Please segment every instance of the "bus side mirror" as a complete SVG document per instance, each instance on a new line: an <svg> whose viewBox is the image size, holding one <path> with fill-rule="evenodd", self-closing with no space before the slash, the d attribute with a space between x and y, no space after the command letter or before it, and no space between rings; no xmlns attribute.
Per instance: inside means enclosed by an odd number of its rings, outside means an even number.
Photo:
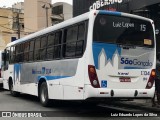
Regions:
<svg viewBox="0 0 160 120"><path fill-rule="evenodd" d="M6 56L6 61L10 60L9 59L9 53L7 53Z"/></svg>
<svg viewBox="0 0 160 120"><path fill-rule="evenodd" d="M2 53L2 61L5 61L6 55L5 53Z"/></svg>

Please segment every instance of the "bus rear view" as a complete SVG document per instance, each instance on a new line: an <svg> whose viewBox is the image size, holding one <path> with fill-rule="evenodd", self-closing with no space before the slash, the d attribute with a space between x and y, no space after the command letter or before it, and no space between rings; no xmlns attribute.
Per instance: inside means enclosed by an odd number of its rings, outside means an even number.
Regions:
<svg viewBox="0 0 160 120"><path fill-rule="evenodd" d="M155 70L156 60L156 54L154 29L154 25L152 20L134 15L123 13L117 12L99 11L94 14L95 15L93 28L92 49L92 57L93 61L88 66L88 74L91 85L88 89L92 94L86 97L92 97L96 96L101 97L130 98L152 98L154 94L155 87L154 86Z"/></svg>

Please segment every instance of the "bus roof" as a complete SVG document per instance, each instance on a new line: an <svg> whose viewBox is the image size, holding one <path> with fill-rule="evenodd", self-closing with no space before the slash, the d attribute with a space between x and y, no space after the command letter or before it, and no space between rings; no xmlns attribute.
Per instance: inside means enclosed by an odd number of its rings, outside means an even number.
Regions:
<svg viewBox="0 0 160 120"><path fill-rule="evenodd" d="M89 17L89 12L88 12L84 14L76 17L74 18L72 18L61 23L57 24L53 26L51 26L47 28L43 29L39 31L26 36L15 41L8 44L7 43L7 47L12 46L12 45L27 41L28 40L36 37L40 35L46 34L52 31L60 29L66 27L70 25L75 24L78 22L80 22L88 19Z"/></svg>

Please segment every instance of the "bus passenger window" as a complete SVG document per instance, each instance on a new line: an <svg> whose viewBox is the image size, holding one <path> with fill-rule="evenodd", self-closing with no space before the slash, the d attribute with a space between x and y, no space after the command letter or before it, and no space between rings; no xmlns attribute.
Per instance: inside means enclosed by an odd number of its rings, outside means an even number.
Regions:
<svg viewBox="0 0 160 120"><path fill-rule="evenodd" d="M85 34L85 24L83 23L84 24L80 24L78 28L78 40L84 40Z"/></svg>
<svg viewBox="0 0 160 120"><path fill-rule="evenodd" d="M78 40L76 46L76 56L81 56L83 53L83 49L85 37L85 24L83 23L84 24L80 24L78 28Z"/></svg>
<svg viewBox="0 0 160 120"><path fill-rule="evenodd" d="M65 48L65 55L63 56L68 57L74 57L75 56L76 46L77 37L78 31L78 26L76 26L66 29L65 33L66 31L66 38L65 43L66 41Z"/></svg>
<svg viewBox="0 0 160 120"><path fill-rule="evenodd" d="M24 60L24 54L23 56L24 50L24 43L21 43L20 45L19 58L19 62L23 62Z"/></svg>
<svg viewBox="0 0 160 120"><path fill-rule="evenodd" d="M41 46L40 55L40 59L43 60L46 58L46 51L47 41L47 37L45 36L44 35L41 39Z"/></svg>
<svg viewBox="0 0 160 120"><path fill-rule="evenodd" d="M29 61L29 42L25 42L27 43L24 43L24 61Z"/></svg>
<svg viewBox="0 0 160 120"><path fill-rule="evenodd" d="M34 60L37 61L35 60L40 60L40 38L37 38L35 42L34 56Z"/></svg>
<svg viewBox="0 0 160 120"><path fill-rule="evenodd" d="M30 41L29 56L29 61L33 61L33 57L34 45L34 40Z"/></svg>
<svg viewBox="0 0 160 120"><path fill-rule="evenodd" d="M62 33L60 30L58 33L57 31L55 35L55 39L54 42L55 40L54 47L54 52L53 57L56 59L60 58L61 48L61 43Z"/></svg>
<svg viewBox="0 0 160 120"><path fill-rule="evenodd" d="M16 58L15 50L15 46L12 46L10 52L11 56L10 63L15 63L15 56Z"/></svg>

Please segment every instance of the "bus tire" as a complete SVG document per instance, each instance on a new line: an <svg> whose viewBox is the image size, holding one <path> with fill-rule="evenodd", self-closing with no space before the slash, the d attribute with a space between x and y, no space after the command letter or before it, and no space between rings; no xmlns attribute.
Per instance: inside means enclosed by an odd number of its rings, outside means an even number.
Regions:
<svg viewBox="0 0 160 120"><path fill-rule="evenodd" d="M42 104L42 106L46 107L50 106L51 102L51 101L48 97L48 92L47 83L45 82L43 82L40 87L40 96L39 96L41 104Z"/></svg>
<svg viewBox="0 0 160 120"><path fill-rule="evenodd" d="M13 82L11 81L10 80L9 85L10 94L15 97L19 96L20 93L13 90Z"/></svg>

